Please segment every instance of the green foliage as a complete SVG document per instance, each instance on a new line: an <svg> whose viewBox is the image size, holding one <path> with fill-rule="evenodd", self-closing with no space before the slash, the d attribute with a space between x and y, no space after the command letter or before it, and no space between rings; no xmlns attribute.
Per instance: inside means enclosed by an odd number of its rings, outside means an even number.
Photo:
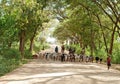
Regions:
<svg viewBox="0 0 120 84"><path fill-rule="evenodd" d="M33 50L34 48L34 52L38 52L42 49L42 45L34 45Z"/></svg>
<svg viewBox="0 0 120 84"><path fill-rule="evenodd" d="M1 46L1 50L0 51L1 51L0 56L0 76L1 76L13 70L18 67L22 64L27 62L27 60L22 60L20 54L20 53L17 49L11 48L2 48Z"/></svg>
<svg viewBox="0 0 120 84"><path fill-rule="evenodd" d="M108 0L107 1L103 0L98 1L88 0L76 0L78 1L70 0L64 0L68 3L65 3L69 6L65 7L64 6L65 11L64 14L67 15L67 18L65 18L60 22L60 26L57 27L53 34L60 42L64 42L66 39L70 41L72 42L70 43L80 43L80 44L84 50L85 48L85 54L89 55L93 55L98 56L106 60L107 55L108 53L112 55L112 50L113 50L115 50L114 52L116 51L116 48L118 47L114 47L114 49L113 48L114 44L115 46L117 44L113 42L115 41L116 41L115 37L119 35L117 34L113 34L116 33L115 31L119 31L120 30L119 21L120 20L116 19L120 15L114 14L119 11L116 7L119 5L118 0L116 0L115 4ZM119 59L119 52L117 52L117 53L113 53L114 58L114 62L117 62ZM72 46L76 48L76 51L78 54L81 48L79 48L74 46ZM113 27L116 26L116 29L114 32ZM106 50L111 51L107 53ZM118 43L117 45L119 47L120 47ZM62 6L57 5L60 7ZM114 10L115 8L117 9L115 10ZM112 43L114 43L113 46ZM107 13L106 11L107 9ZM111 9L108 9L109 8Z"/></svg>
<svg viewBox="0 0 120 84"><path fill-rule="evenodd" d="M32 52L29 50L25 50L24 57L26 59L32 59Z"/></svg>
<svg viewBox="0 0 120 84"><path fill-rule="evenodd" d="M3 52L3 57L7 59L21 59L20 53L17 49L13 49L9 48L10 49L4 49Z"/></svg>
<svg viewBox="0 0 120 84"><path fill-rule="evenodd" d="M80 54L81 50L81 48L79 44L73 44L69 46L67 44L66 47L68 51L69 49L70 48L75 49L75 53L78 54Z"/></svg>
<svg viewBox="0 0 120 84"><path fill-rule="evenodd" d="M76 53L79 54L80 54L80 53L82 49L81 50L80 46L76 46Z"/></svg>
<svg viewBox="0 0 120 84"><path fill-rule="evenodd" d="M12 59L0 58L0 76L1 76L13 70L22 64L28 62L24 60L23 61L14 59Z"/></svg>
<svg viewBox="0 0 120 84"><path fill-rule="evenodd" d="M95 51L95 56L99 56L98 57L103 59L103 61L106 61L107 55L104 48L100 49L99 49Z"/></svg>
<svg viewBox="0 0 120 84"><path fill-rule="evenodd" d="M20 56L18 52L19 51L14 50L16 49L13 49L5 51L8 53L4 53L2 57L2 55L0 55L0 76L1 76L13 70L18 67L22 64L27 63L27 60L21 60L18 56L17 58L18 54ZM12 55L13 55L13 56L12 57ZM16 55L17 55L17 56L16 57Z"/></svg>
<svg viewBox="0 0 120 84"><path fill-rule="evenodd" d="M120 64L120 49L119 45L118 47L119 43L116 43L115 47L114 45L115 49L113 50L112 61L114 63Z"/></svg>
<svg viewBox="0 0 120 84"><path fill-rule="evenodd" d="M120 49L115 51L117 52L113 54L112 58L112 62L118 64L120 64Z"/></svg>
<svg viewBox="0 0 120 84"><path fill-rule="evenodd" d="M40 52L42 50L49 48L49 44L45 43L41 44L40 42L36 42L33 47L35 53L36 52Z"/></svg>
<svg viewBox="0 0 120 84"><path fill-rule="evenodd" d="M44 4L48 2L43 0L42 1L32 0L28 1L30 0L23 0L25 1L17 0L12 0L6 1L2 0L0 4L0 36L1 42L0 40L0 45L4 45L1 47L9 47L9 48L13 47L13 44L16 43L18 44L19 41L19 45L16 46L19 46L21 53L24 53L24 49L22 49L26 46L23 46L27 44L24 44L28 42L25 42L32 39L33 41L31 41L32 43L34 40L34 39L38 33L42 31L43 29L42 25L44 21L45 22L48 22L49 20L47 16L48 16L49 12L48 10L44 10L44 8L45 8L47 4ZM21 40L23 41L20 41Z"/></svg>
<svg viewBox="0 0 120 84"><path fill-rule="evenodd" d="M47 43L45 44L44 45L44 49L46 49L50 48L49 44ZM43 49L43 48L42 47L42 49Z"/></svg>

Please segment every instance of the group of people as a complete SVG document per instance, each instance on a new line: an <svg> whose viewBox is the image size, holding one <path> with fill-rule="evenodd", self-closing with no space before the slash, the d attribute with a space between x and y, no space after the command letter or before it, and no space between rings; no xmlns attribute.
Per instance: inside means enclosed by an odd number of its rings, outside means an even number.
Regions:
<svg viewBox="0 0 120 84"><path fill-rule="evenodd" d="M69 50L69 55L71 56L71 60L74 59L75 61L75 54L74 56L75 50L75 49L70 47ZM61 53L62 53L61 57L61 61L64 61L65 59L65 53L64 55L65 48L63 44L61 47ZM107 66L109 71L111 64L111 57L109 55L106 60L107 62ZM96 57L95 56L96 64L99 60L101 64L102 61L102 58ZM58 53L58 46L55 47L55 52ZM86 62L87 62L87 61L86 60Z"/></svg>
<svg viewBox="0 0 120 84"><path fill-rule="evenodd" d="M107 60L106 58L107 66L107 67L109 71L111 64L111 58L108 54ZM102 58L96 57L95 56L96 64L99 60L101 64L102 61Z"/></svg>
<svg viewBox="0 0 120 84"><path fill-rule="evenodd" d="M63 44L61 47L61 53L64 53L65 48ZM58 53L58 46L55 47L55 52Z"/></svg>
<svg viewBox="0 0 120 84"><path fill-rule="evenodd" d="M61 47L61 54L62 52L61 59L62 63L65 59L65 55L64 52L65 48L63 44ZM58 53L58 46L55 47L55 52Z"/></svg>

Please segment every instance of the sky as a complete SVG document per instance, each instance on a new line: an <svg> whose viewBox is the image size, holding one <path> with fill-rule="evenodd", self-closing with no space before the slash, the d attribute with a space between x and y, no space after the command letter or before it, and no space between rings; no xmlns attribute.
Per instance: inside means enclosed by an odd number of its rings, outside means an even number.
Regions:
<svg viewBox="0 0 120 84"><path fill-rule="evenodd" d="M53 20L49 20L51 21L47 24L50 24L49 28L45 29L42 33L43 34L39 36L43 37L42 36L46 38L47 42L49 42L53 43L57 40L53 37L52 38L52 34L59 23L60 22L56 19L51 19Z"/></svg>
<svg viewBox="0 0 120 84"><path fill-rule="evenodd" d="M48 29L49 33L48 37L47 38L47 42L51 42L53 43L57 40L53 37L51 37L52 35L50 34L52 34L59 23L60 22L56 19L55 18L52 22L51 20L51 27Z"/></svg>

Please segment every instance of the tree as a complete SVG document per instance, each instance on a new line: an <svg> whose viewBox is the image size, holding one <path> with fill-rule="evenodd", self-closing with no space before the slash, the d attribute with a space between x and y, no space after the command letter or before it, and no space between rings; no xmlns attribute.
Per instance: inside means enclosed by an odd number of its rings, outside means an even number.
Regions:
<svg viewBox="0 0 120 84"><path fill-rule="evenodd" d="M101 41L105 44L106 52L112 55L112 51L113 47L114 37L116 31L116 27L118 29L117 32L118 34L119 28L119 1L117 0L108 0L104 1L104 0L99 1L95 0L90 1L86 0L76 0L78 1L70 0L71 1L66 0L67 4L68 2L68 7L65 14L68 14L68 20L65 24L68 25L63 27L67 27L67 29L75 32L76 33L77 33L77 36L79 36L80 44L84 45L84 47L87 46L91 47L91 54L94 52L92 51L97 49L96 45L98 45L102 44ZM99 36L101 38L100 34L101 35L103 35L103 41L98 39ZM106 17L106 19L101 19L104 17ZM112 39L107 38L108 36ZM74 37L76 37L75 34L74 33ZM71 17L69 15L70 15L71 13ZM107 45L109 44L110 46ZM109 30L109 34L108 32ZM106 34L107 32L107 36ZM111 38L110 36L111 34ZM98 48L100 48L99 46Z"/></svg>
<svg viewBox="0 0 120 84"><path fill-rule="evenodd" d="M24 58L25 45L28 41L30 38L30 50L32 50L32 47L35 36L39 33L37 32L41 32L42 29L43 31L42 24L44 22L48 22L47 14L48 16L49 12L47 10L43 10L44 7L42 6L41 8L41 4L42 5L46 6L45 5L41 3L38 3L38 0L30 0L32 1L26 0L23 1L19 0L12 0L6 1L8 0L2 0L1 3L1 15L0 19L2 27L1 28L2 32L1 30L2 35L0 38L1 38L4 40L0 43L6 43L10 48L11 46L11 44L16 41L17 43L19 40L19 50L21 53L22 58ZM4 36L5 36L5 38L1 37ZM7 35L9 36L6 36Z"/></svg>

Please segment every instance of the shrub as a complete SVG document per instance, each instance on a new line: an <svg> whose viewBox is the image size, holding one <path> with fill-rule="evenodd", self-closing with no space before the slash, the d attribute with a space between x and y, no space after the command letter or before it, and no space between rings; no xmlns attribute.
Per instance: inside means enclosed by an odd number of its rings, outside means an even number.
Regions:
<svg viewBox="0 0 120 84"><path fill-rule="evenodd" d="M80 54L81 50L81 49L78 45L76 48L76 53L79 54Z"/></svg>
<svg viewBox="0 0 120 84"><path fill-rule="evenodd" d="M1 76L13 70L18 67L22 64L27 63L27 60L21 60L11 59L7 59L2 56L2 58L0 55L0 76Z"/></svg>
<svg viewBox="0 0 120 84"><path fill-rule="evenodd" d="M81 50L80 45L78 44L74 45L76 44L72 44L72 45L67 46L69 45L65 45L67 51L68 49L69 51L70 46L72 49L75 49L75 53L80 54Z"/></svg>
<svg viewBox="0 0 120 84"><path fill-rule="evenodd" d="M103 59L103 61L106 61L107 55L106 51L103 49L97 49L95 52L95 56L97 56Z"/></svg>
<svg viewBox="0 0 120 84"><path fill-rule="evenodd" d="M5 49L4 51L3 49L3 54L4 58L9 59L21 59L20 53L19 50L15 49Z"/></svg>
<svg viewBox="0 0 120 84"><path fill-rule="evenodd" d="M5 75L3 74L7 73L11 71L19 65L19 61L14 59L9 59L3 58L1 59L0 60L0 76Z"/></svg>
<svg viewBox="0 0 120 84"><path fill-rule="evenodd" d="M36 43L33 48L34 52L39 52L41 50L49 48L49 45L46 43L42 44L38 43Z"/></svg>
<svg viewBox="0 0 120 84"><path fill-rule="evenodd" d="M34 45L34 49L33 47L34 51L35 52L39 52L41 50L41 46Z"/></svg>
<svg viewBox="0 0 120 84"><path fill-rule="evenodd" d="M28 59L31 59L32 57L32 52L28 51L30 50L25 50L25 52L24 57Z"/></svg>
<svg viewBox="0 0 120 84"><path fill-rule="evenodd" d="M112 62L115 63L120 64L120 49L117 49L117 47L113 54L112 58Z"/></svg>

